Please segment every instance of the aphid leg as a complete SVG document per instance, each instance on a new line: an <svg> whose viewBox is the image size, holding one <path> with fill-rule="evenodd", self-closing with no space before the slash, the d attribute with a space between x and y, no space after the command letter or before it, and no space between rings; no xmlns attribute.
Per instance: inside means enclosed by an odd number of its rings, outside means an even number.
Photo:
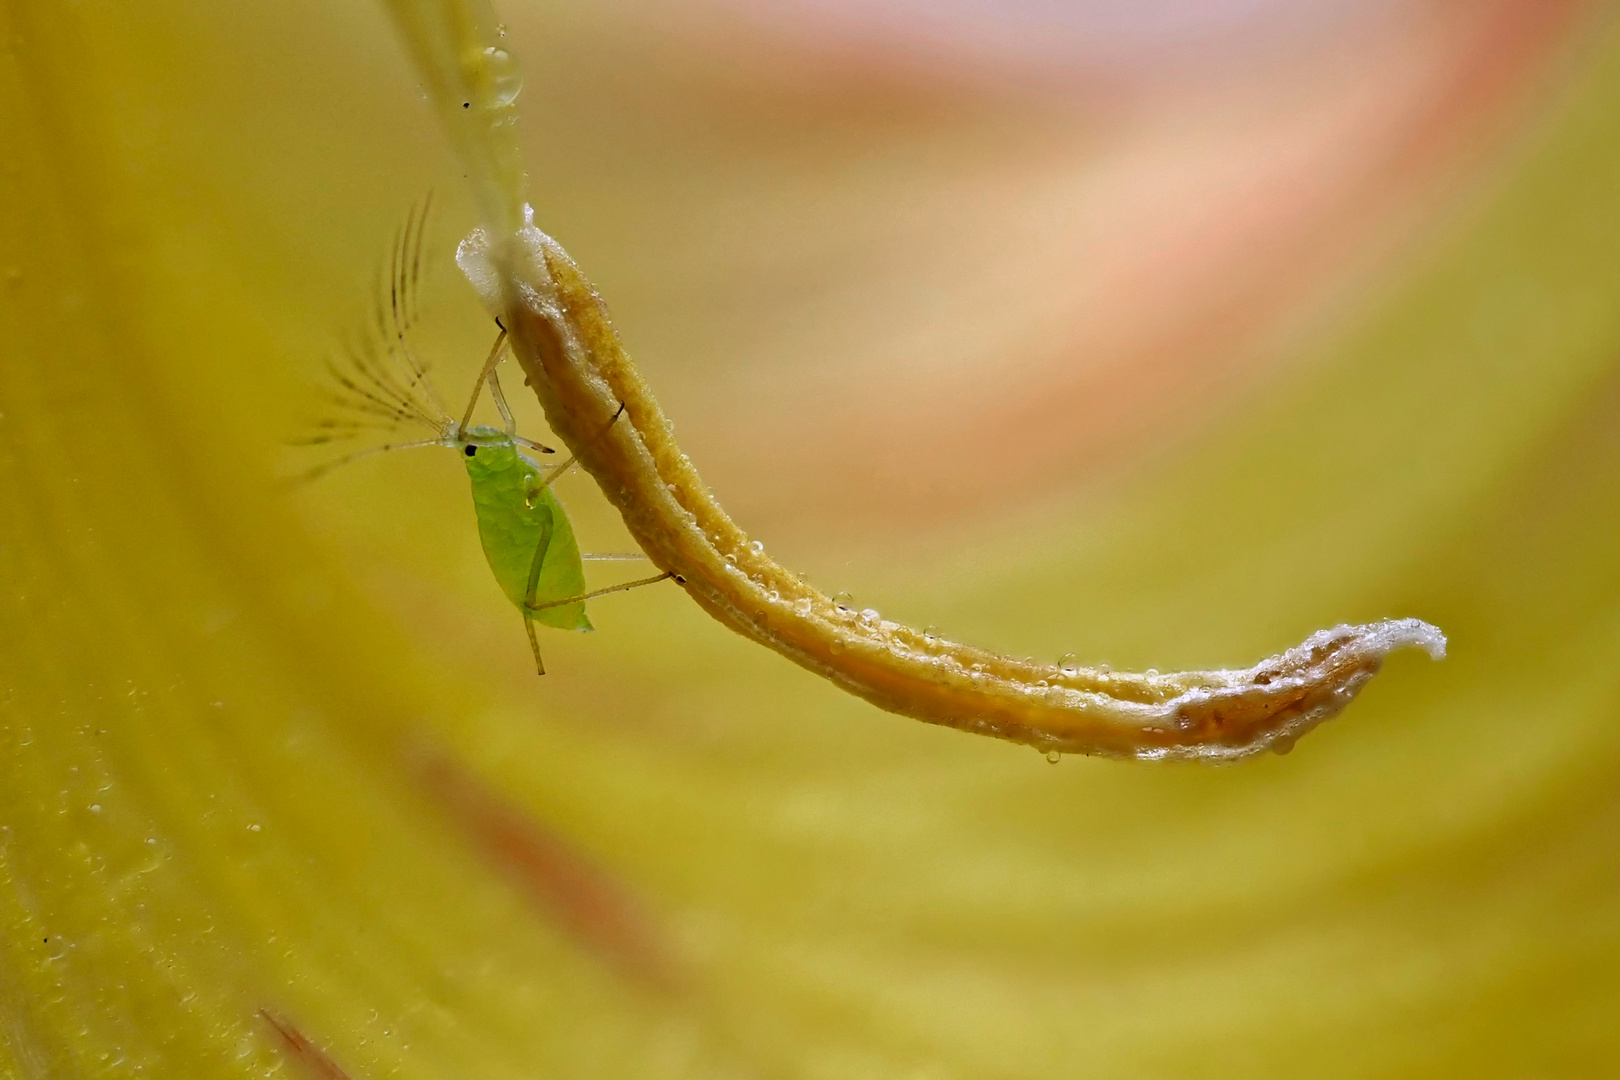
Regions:
<svg viewBox="0 0 1620 1080"><path fill-rule="evenodd" d="M501 358L507 343L507 334L503 325L476 381L468 404L461 422L457 429L458 432L465 431L469 425L485 380L491 375ZM497 326L501 325L497 319Z"/></svg>
<svg viewBox="0 0 1620 1080"><path fill-rule="evenodd" d="M673 572L667 571L658 575L592 591L576 596L537 604L532 602L526 606L532 612L584 601L610 593L629 590L663 581L676 576Z"/></svg>
<svg viewBox="0 0 1620 1080"><path fill-rule="evenodd" d="M543 478L538 490L542 490L548 487L577 462L577 453L572 455ZM622 402L598 438L607 433L618 420L625 410L625 406Z"/></svg>
<svg viewBox="0 0 1620 1080"><path fill-rule="evenodd" d="M545 556L548 550L553 530L552 520L548 512L544 517L536 549L531 564L525 592L524 617L526 630L536 662L538 675L545 675L545 670L531 613L535 608L536 591Z"/></svg>
<svg viewBox="0 0 1620 1080"><path fill-rule="evenodd" d="M537 674L542 676L546 673L532 617L526 612L524 618L525 627L537 668Z"/></svg>
<svg viewBox="0 0 1620 1080"><path fill-rule="evenodd" d="M508 435L515 435L515 421L500 384L496 366L490 366L487 371L486 380L493 400L505 426L505 430Z"/></svg>
<svg viewBox="0 0 1620 1080"><path fill-rule="evenodd" d="M577 455L570 455L570 457L548 474L543 477L536 493L547 488L577 462Z"/></svg>

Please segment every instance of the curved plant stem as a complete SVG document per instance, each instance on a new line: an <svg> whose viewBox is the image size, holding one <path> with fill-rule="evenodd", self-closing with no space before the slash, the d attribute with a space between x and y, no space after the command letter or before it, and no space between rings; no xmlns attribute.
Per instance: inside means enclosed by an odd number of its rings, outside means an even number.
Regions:
<svg viewBox="0 0 1620 1080"><path fill-rule="evenodd" d="M945 640L838 605L765 556L722 510L671 436L670 425L622 348L601 299L562 248L532 225L515 125L518 76L489 0L387 0L460 156L486 228L464 240L457 258L492 314L502 318L515 354L554 429L621 513L632 535L659 569L673 575L695 601L723 624L891 712L1056 751L1148 758L1232 759L1268 749L1284 751L1303 733L1342 710L1394 649L1415 645L1441 657L1446 641L1437 629L1414 619L1322 630L1299 646L1246 670L1143 675L1034 664Z"/></svg>
<svg viewBox="0 0 1620 1080"><path fill-rule="evenodd" d="M1036 664L943 639L837 604L765 555L724 512L673 439L671 426L618 340L602 300L561 246L530 224L501 238L478 230L462 243L457 259L489 307L501 316L518 360L552 427L620 512L632 535L655 565L671 574L700 606L721 623L888 711L1053 751L1145 758L1234 759L1269 749L1285 752L1300 735L1342 710L1394 649L1415 645L1442 657L1446 641L1437 629L1414 618L1324 630L1284 653L1245 670L1143 675Z"/></svg>

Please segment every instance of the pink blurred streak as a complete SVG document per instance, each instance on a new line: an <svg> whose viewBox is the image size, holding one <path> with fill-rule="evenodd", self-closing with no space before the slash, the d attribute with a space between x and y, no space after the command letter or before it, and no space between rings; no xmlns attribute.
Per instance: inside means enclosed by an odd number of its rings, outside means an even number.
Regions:
<svg viewBox="0 0 1620 1080"><path fill-rule="evenodd" d="M739 518L770 523L772 534L847 535L878 524L965 523L1000 505L1050 496L1161 451L1197 425L1216 422L1242 393L1294 358L1422 245L1434 239L1555 89L1600 6L1586 0L1483 0L1479 2L1218 0L1092 4L813 0L667 0L634 10L655 62L634 75L647 112L690 149L664 163L691 175L653 178L653 196L685 244L665 285L703 374L701 399L670 402L677 416L708 412L728 422L683 426L683 439Z"/></svg>
<svg viewBox="0 0 1620 1080"><path fill-rule="evenodd" d="M1253 62L1256 56L1279 51L1311 51L1332 38L1360 32L1366 27L1409 18L1434 5L1414 0L1006 0L710 0L765 32L795 37L801 46L830 53L865 53L879 62L932 61L1005 79L1068 81L1078 74L1134 82L1183 76L1187 66L1206 69Z"/></svg>

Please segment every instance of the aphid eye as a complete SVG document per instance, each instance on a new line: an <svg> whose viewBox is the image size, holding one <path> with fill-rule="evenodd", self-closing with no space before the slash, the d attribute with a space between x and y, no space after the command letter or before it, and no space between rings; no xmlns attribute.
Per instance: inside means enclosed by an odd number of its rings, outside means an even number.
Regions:
<svg viewBox="0 0 1620 1080"><path fill-rule="evenodd" d="M471 457L475 456L477 449L476 445L468 445L463 449L466 456Z"/></svg>

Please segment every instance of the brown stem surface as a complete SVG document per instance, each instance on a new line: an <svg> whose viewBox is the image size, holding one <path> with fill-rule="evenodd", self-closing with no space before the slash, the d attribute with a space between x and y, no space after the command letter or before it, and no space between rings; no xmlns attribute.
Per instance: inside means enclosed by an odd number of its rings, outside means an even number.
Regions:
<svg viewBox="0 0 1620 1080"><path fill-rule="evenodd" d="M924 721L1032 745L1039 750L1153 759L1231 760L1270 749L1285 753L1299 736L1341 711L1395 649L1416 645L1441 658L1446 641L1437 629L1414 618L1333 628L1247 670L1138 674L1033 663L943 639L836 603L766 556L725 513L676 444L665 416L619 342L603 301L560 245L531 225L496 241L480 230L463 242L457 260L509 333L514 352L552 427L620 512L632 535L658 569L668 571L701 607L726 626L884 709Z"/></svg>

